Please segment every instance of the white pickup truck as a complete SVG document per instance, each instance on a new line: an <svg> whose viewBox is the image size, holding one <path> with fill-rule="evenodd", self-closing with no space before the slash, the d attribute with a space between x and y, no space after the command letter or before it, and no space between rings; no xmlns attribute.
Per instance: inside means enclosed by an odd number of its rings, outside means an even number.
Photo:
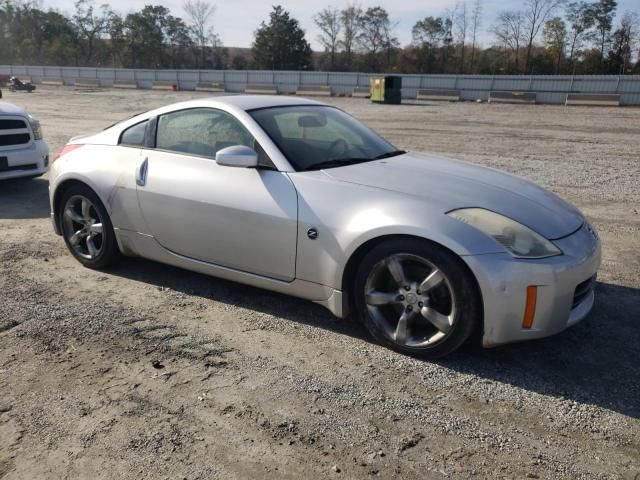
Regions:
<svg viewBox="0 0 640 480"><path fill-rule="evenodd" d="M42 132L39 121L22 109L12 104L0 101L0 180L5 179L24 177L34 177L42 175L47 171L49 163L49 147L42 137Z"/></svg>

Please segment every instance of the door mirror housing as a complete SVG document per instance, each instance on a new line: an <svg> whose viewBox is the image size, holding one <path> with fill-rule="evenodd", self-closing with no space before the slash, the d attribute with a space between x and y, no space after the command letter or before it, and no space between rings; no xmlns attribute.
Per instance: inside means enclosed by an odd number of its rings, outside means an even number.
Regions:
<svg viewBox="0 0 640 480"><path fill-rule="evenodd" d="M255 150L246 146L238 145L236 146L232 146L219 150L216 154L215 159L217 164L231 167L250 168L256 168L258 165L258 155Z"/></svg>

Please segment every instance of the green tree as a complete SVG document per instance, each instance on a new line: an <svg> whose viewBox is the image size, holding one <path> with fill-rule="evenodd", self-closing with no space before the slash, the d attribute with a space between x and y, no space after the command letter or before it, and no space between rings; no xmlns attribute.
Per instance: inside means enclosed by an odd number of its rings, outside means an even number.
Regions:
<svg viewBox="0 0 640 480"><path fill-rule="evenodd" d="M239 54L237 54L232 57L231 62L231 68L234 70L246 70L248 66L248 62L246 58Z"/></svg>
<svg viewBox="0 0 640 480"><path fill-rule="evenodd" d="M184 68L189 66L186 61L188 58L186 52L193 47L194 44L190 36L189 29L183 20L180 18L169 15L166 20L165 33L170 67L174 69L179 68Z"/></svg>
<svg viewBox="0 0 640 480"><path fill-rule="evenodd" d="M368 8L361 17L360 22L360 34L358 37L358 44L368 58L368 63L373 72L379 71L382 64L380 57L381 53L385 53L387 66L389 66L393 49L397 47L399 43L396 37L393 36L391 32L395 26L390 20L388 13L384 8L377 6Z"/></svg>
<svg viewBox="0 0 640 480"><path fill-rule="evenodd" d="M113 11L110 17L108 26L109 46L109 55L111 60L111 64L117 67L123 67L125 64L124 58L126 55L127 42L125 36L125 25L124 20L121 16L114 12Z"/></svg>
<svg viewBox="0 0 640 480"><path fill-rule="evenodd" d="M188 29L182 19L172 16L166 7L159 5L146 5L141 11L129 14L125 19L122 26L122 41L125 47L123 62L127 67L148 68L160 68L169 67L177 64L178 54L187 43Z"/></svg>
<svg viewBox="0 0 640 480"><path fill-rule="evenodd" d="M142 68L159 68L162 64L162 49L164 45L165 35L164 31L167 26L167 18L169 11L166 7L158 5L147 5L139 12L131 13L126 16L124 23L124 32L127 49L127 66Z"/></svg>
<svg viewBox="0 0 640 480"><path fill-rule="evenodd" d="M101 5L99 13L94 6L92 0L77 0L75 3L75 13L72 19L73 24L77 31L85 50L85 64L90 63L94 53L94 46L96 39L109 30L109 21L112 12L109 9L108 5Z"/></svg>
<svg viewBox="0 0 640 480"><path fill-rule="evenodd" d="M550 56L554 59L555 70L555 74L559 73L566 46L567 31L565 22L559 17L555 17L545 22L543 30L543 35L544 43Z"/></svg>
<svg viewBox="0 0 640 480"><path fill-rule="evenodd" d="M268 24L263 21L256 33L252 49L255 68L278 70L303 70L311 68L311 45L306 41L304 32L300 27L298 21L290 16L280 5L273 7Z"/></svg>
<svg viewBox="0 0 640 480"><path fill-rule="evenodd" d="M441 45L445 35L444 19L430 16L416 22L412 29L413 44L415 47L415 53L418 64L417 72L428 73L440 72L436 57L437 52Z"/></svg>

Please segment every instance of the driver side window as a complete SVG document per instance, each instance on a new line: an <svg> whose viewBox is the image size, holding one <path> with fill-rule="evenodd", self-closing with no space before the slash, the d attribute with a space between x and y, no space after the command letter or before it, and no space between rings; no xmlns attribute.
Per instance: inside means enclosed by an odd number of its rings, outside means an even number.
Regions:
<svg viewBox="0 0 640 480"><path fill-rule="evenodd" d="M156 148L169 151L213 158L219 150L231 146L242 145L254 148L255 140L239 121L228 113L210 108L195 108L170 113L159 116L158 121L156 139Z"/></svg>

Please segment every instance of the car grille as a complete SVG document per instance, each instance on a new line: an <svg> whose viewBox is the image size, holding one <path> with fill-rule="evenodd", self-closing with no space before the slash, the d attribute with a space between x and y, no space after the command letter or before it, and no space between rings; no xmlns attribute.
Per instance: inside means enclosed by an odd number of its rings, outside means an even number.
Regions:
<svg viewBox="0 0 640 480"><path fill-rule="evenodd" d="M30 137L31 136L27 133L23 134L16 134L4 135L0 134L0 146L21 145L29 143Z"/></svg>
<svg viewBox="0 0 640 480"><path fill-rule="evenodd" d="M0 147L5 147L17 145L24 145L29 143L31 139L30 131L27 124L24 120L18 119L4 118L6 119L0 119Z"/></svg>
<svg viewBox="0 0 640 480"><path fill-rule="evenodd" d="M581 283L576 287L573 298L572 309L579 305L593 290L595 286L596 280L595 274L594 276Z"/></svg>
<svg viewBox="0 0 640 480"><path fill-rule="evenodd" d="M3 169L0 169L0 172L9 171L34 170L38 168L38 164L22 164L24 165L9 166Z"/></svg>
<svg viewBox="0 0 640 480"><path fill-rule="evenodd" d="M28 128L27 127L25 122L21 120L9 119L0 119L0 130L24 129Z"/></svg>

